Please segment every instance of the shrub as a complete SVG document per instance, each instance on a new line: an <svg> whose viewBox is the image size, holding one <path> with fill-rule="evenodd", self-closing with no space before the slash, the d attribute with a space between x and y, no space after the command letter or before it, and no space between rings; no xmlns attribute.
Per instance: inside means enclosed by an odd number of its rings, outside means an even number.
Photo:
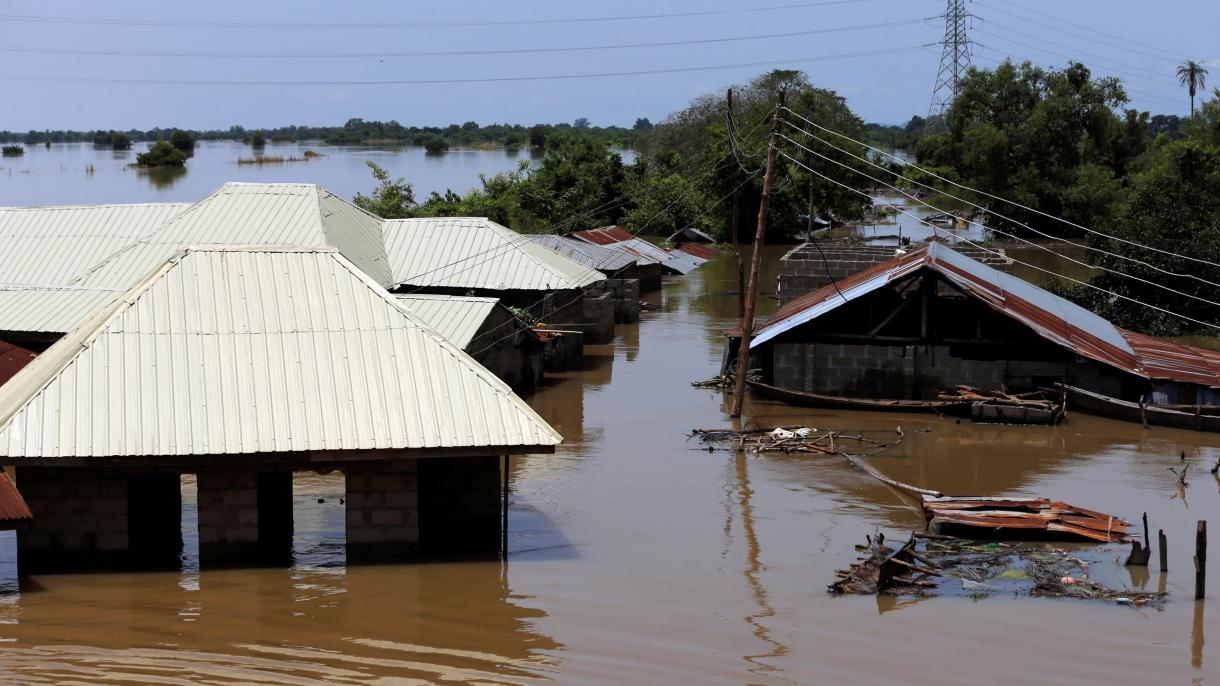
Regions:
<svg viewBox="0 0 1220 686"><path fill-rule="evenodd" d="M4 157L13 157L22 156L24 153L24 147L17 145L7 145L2 147L2 153Z"/></svg>
<svg viewBox="0 0 1220 686"><path fill-rule="evenodd" d="M188 156L185 152L166 141L158 141L150 145L148 151L137 155L136 160L137 166L144 168L173 167L183 167Z"/></svg>

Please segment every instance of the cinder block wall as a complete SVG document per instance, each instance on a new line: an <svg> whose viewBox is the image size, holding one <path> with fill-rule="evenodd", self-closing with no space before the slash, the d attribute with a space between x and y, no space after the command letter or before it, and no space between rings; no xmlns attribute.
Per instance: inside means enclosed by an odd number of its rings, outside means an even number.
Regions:
<svg viewBox="0 0 1220 686"><path fill-rule="evenodd" d="M234 469L222 471L208 471L197 474L198 504L198 527L201 565L225 565L244 562L249 563L258 557L259 530L258 475L256 471Z"/></svg>
<svg viewBox="0 0 1220 686"><path fill-rule="evenodd" d="M124 565L128 548L127 476L110 471L82 468L19 467L16 471L16 482L34 517L29 529L18 532L18 563L22 573L76 569L118 568Z"/></svg>
<svg viewBox="0 0 1220 686"><path fill-rule="evenodd" d="M409 459L390 462L353 463L345 466L346 484L346 532L347 558L349 562L389 561L410 559L418 556L420 539L419 460Z"/></svg>

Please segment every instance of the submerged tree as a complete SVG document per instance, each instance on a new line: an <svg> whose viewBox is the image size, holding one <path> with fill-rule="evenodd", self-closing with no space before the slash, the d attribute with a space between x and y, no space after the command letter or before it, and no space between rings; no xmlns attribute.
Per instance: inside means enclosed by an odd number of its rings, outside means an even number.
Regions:
<svg viewBox="0 0 1220 686"><path fill-rule="evenodd" d="M136 154L136 165L145 168L174 167L183 167L188 157L187 153L164 140L154 142L146 152Z"/></svg>
<svg viewBox="0 0 1220 686"><path fill-rule="evenodd" d="M354 198L354 203L363 209L382 218L391 219L406 218L412 216L412 211L416 204L412 185L406 182L404 178L392 179L387 171L369 159L366 163L378 184L377 188L368 196L358 193Z"/></svg>

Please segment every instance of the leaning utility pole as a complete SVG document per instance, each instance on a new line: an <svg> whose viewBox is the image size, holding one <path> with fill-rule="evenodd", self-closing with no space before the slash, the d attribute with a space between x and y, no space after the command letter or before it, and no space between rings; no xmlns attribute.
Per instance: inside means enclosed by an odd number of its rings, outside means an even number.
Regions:
<svg viewBox="0 0 1220 686"><path fill-rule="evenodd" d="M778 140L780 132L781 112L784 107L785 92L781 89L778 94L778 103L774 111L755 237L751 259L751 268L746 293L746 301L741 324L742 332L738 353L735 387L730 416L735 418L740 417L746 388L746 380L749 368L749 353L752 336L757 296L758 280L760 271L770 194L774 176L774 168L778 150Z"/></svg>
<svg viewBox="0 0 1220 686"><path fill-rule="evenodd" d="M942 54L929 108L927 128L934 117L942 118L959 91L960 80L970 66L971 60L970 41L967 34L969 14L966 8L966 0L946 0L945 23L945 31L942 43Z"/></svg>

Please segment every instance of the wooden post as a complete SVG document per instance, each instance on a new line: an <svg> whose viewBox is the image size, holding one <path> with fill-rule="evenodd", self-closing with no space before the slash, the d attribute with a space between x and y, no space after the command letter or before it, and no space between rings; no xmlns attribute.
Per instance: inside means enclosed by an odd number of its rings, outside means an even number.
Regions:
<svg viewBox="0 0 1220 686"><path fill-rule="evenodd" d="M1162 573L1167 572L1167 539L1162 529L1158 531L1159 554L1160 562L1160 569Z"/></svg>
<svg viewBox="0 0 1220 686"><path fill-rule="evenodd" d="M1196 553L1194 558L1195 568L1195 600L1203 599L1205 594L1206 560L1206 551L1207 541L1205 520L1199 520L1197 524L1196 541Z"/></svg>
<svg viewBox="0 0 1220 686"><path fill-rule="evenodd" d="M756 307L758 280L761 263L770 193L773 181L775 161L778 153L778 138L780 130L780 114L784 104L784 90L779 90L778 103L774 112L761 198L751 261L751 270L747 288L745 308L742 318L742 334L738 352L738 360L735 389L730 416L735 418L741 416L746 386L746 379L749 368L750 344L753 334L753 321Z"/></svg>
<svg viewBox="0 0 1220 686"><path fill-rule="evenodd" d="M739 235L738 231L739 221L739 201L740 187L734 189L731 222L731 240L733 247L737 279L737 289L738 319L744 318L745 298L745 280L743 263L740 252ZM728 89L726 95L728 112L731 118L732 112L732 89Z"/></svg>

